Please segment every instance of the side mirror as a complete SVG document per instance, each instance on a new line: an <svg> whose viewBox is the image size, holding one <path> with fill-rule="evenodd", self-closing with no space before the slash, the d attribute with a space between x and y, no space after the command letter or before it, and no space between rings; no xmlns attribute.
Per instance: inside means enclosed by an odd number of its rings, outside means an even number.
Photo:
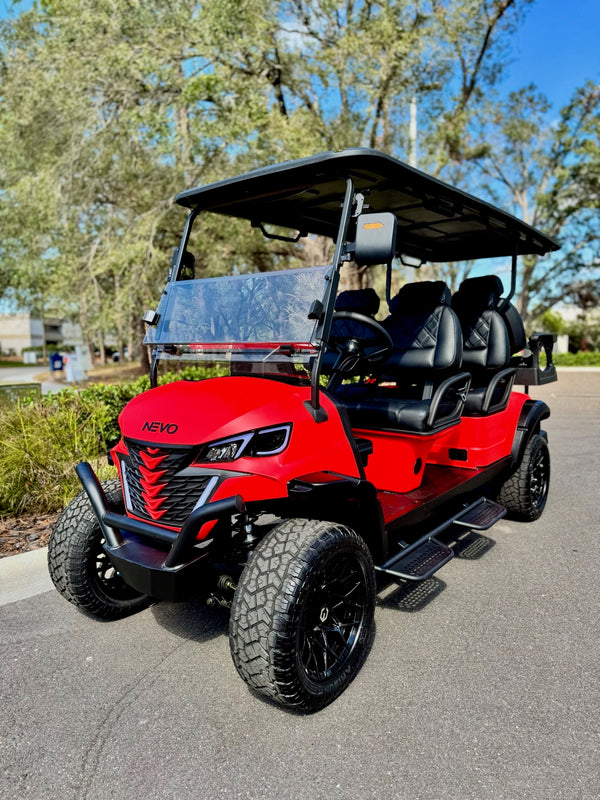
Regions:
<svg viewBox="0 0 600 800"><path fill-rule="evenodd" d="M377 264L390 264L395 255L396 233L397 222L394 214L387 212L381 213L360 214L357 219L356 228L356 237L354 259L358 266L367 266Z"/></svg>
<svg viewBox="0 0 600 800"><path fill-rule="evenodd" d="M143 317L143 322L150 326L156 326L160 318L160 314L159 314L154 310L147 310Z"/></svg>

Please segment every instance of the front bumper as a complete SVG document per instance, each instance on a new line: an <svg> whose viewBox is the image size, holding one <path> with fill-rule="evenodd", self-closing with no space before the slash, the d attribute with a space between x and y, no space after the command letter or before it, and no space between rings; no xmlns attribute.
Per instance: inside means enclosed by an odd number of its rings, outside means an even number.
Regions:
<svg viewBox="0 0 600 800"><path fill-rule="evenodd" d="M105 541L104 548L112 563L126 583L138 591L156 598L175 601L187 598L193 589L194 581L210 550L210 542L197 543L198 531L208 521L225 519L245 511L245 504L240 494L200 506L191 513L179 533L116 513L110 507L101 485L91 466L85 461L76 466L77 474L87 494L104 536ZM131 534L124 538L123 532Z"/></svg>

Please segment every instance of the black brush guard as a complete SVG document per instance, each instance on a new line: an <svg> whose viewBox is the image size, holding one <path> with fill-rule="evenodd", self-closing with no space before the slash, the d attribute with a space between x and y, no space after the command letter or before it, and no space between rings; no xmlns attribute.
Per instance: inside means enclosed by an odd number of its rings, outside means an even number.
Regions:
<svg viewBox="0 0 600 800"><path fill-rule="evenodd" d="M186 599L191 593L197 575L210 549L210 543L196 542L198 533L203 524L209 521L225 519L245 511L244 499L239 495L208 503L194 510L189 516L179 532L173 531L119 514L111 510L101 484L90 465L85 461L76 466L76 472L89 499L102 531L105 542L103 546L113 565L127 584L142 593L160 599L172 601ZM122 530L133 534L132 538L123 538ZM152 542L160 543L163 547L152 546ZM167 553L164 548L165 544L171 546Z"/></svg>

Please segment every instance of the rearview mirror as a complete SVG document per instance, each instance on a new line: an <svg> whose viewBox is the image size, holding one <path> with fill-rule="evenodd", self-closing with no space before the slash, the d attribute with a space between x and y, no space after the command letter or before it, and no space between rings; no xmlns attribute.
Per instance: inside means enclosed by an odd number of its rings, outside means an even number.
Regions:
<svg viewBox="0 0 600 800"><path fill-rule="evenodd" d="M390 264L395 254L396 232L396 218L391 212L362 214L357 217L356 238L354 260L358 266L366 266L376 264Z"/></svg>

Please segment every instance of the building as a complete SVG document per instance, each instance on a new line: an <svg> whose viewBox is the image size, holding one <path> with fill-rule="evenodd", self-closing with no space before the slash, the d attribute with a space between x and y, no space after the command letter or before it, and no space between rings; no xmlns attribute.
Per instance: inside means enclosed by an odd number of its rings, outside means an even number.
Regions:
<svg viewBox="0 0 600 800"><path fill-rule="evenodd" d="M76 324L56 318L46 318L43 323L41 319L34 317L28 312L17 312L0 314L0 354L13 355L20 355L24 349L34 347L42 348L44 338L46 344L58 347L73 346L83 343L80 326Z"/></svg>

